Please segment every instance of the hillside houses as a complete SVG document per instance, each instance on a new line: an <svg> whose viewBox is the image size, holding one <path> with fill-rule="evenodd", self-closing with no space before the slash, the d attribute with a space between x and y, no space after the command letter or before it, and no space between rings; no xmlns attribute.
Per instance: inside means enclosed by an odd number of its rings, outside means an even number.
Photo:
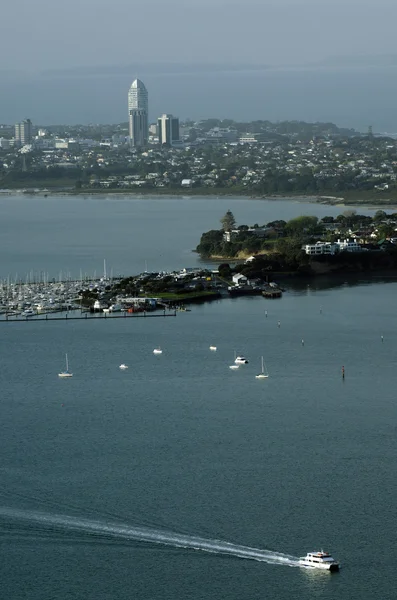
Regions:
<svg viewBox="0 0 397 600"><path fill-rule="evenodd" d="M80 181L84 189L133 189L138 187L167 189L190 188L238 190L263 194L296 192L325 193L333 194L349 190L372 190L378 194L386 194L397 189L397 141L389 138L370 138L358 134L342 135L335 132L308 137L295 132L291 123L289 133L280 133L282 126L268 123L247 125L244 133L243 124L211 127L199 122L184 126L184 138L178 147L164 148L153 142L142 152L132 151L122 126L104 127L105 134L90 139L88 128L59 128L58 133L50 132L35 140L22 163L19 149L8 143L0 146L0 175L11 180L35 178L36 173L45 180L54 174ZM23 167L25 175L20 176Z"/></svg>

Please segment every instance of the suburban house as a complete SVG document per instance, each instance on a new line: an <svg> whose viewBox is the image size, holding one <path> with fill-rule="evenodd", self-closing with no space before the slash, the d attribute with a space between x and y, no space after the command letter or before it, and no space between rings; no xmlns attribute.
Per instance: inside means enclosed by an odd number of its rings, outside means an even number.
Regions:
<svg viewBox="0 0 397 600"><path fill-rule="evenodd" d="M307 255L334 255L335 253L344 251L351 252L358 252L362 250L356 239L352 240L345 239L344 241L339 240L335 243L327 242L323 242L319 241L314 244L305 244L302 248Z"/></svg>

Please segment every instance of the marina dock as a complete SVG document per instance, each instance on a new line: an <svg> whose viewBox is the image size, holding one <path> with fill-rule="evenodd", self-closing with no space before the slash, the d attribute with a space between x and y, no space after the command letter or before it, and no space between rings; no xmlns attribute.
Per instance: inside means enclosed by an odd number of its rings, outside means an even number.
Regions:
<svg viewBox="0 0 397 600"><path fill-rule="evenodd" d="M0 316L0 323L10 323L54 321L74 321L78 320L83 321L96 320L127 319L159 318L172 317L176 317L177 310L165 312L167 311L148 312L130 313L126 311L122 313L95 313L85 312L78 314L80 315L74 314L78 311L70 311L65 314L59 313L49 313L26 316L20 315L4 315Z"/></svg>

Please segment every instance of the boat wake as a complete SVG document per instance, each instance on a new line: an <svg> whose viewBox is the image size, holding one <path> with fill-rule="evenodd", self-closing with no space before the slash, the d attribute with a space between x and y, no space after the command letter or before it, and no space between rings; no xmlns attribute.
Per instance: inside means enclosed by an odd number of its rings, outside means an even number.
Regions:
<svg viewBox="0 0 397 600"><path fill-rule="evenodd" d="M130 526L78 518L73 516L61 515L4 507L0 507L0 517L12 520L25 521L46 527L61 529L114 539L160 544L176 548L185 548L217 554L226 555L263 562L276 565L283 565L292 567L299 566L298 558L287 554L275 552L269 550L249 547L215 539L209 539L150 528Z"/></svg>

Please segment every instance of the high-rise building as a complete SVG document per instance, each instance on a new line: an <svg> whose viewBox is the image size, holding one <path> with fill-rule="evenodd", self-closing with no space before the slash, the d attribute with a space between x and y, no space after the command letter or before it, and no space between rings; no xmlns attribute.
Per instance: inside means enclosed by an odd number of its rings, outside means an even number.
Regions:
<svg viewBox="0 0 397 600"><path fill-rule="evenodd" d="M21 145L30 144L32 140L32 123L30 119L27 119L15 124L15 142Z"/></svg>
<svg viewBox="0 0 397 600"><path fill-rule="evenodd" d="M129 90L128 95L129 128L129 133L131 146L135 147L146 146L148 139L148 93L146 88L142 81L137 78L132 84Z"/></svg>
<svg viewBox="0 0 397 600"><path fill-rule="evenodd" d="M171 146L174 141L179 141L179 119L174 117L169 114L163 114L162 117L158 118L158 128L159 144L166 144Z"/></svg>

